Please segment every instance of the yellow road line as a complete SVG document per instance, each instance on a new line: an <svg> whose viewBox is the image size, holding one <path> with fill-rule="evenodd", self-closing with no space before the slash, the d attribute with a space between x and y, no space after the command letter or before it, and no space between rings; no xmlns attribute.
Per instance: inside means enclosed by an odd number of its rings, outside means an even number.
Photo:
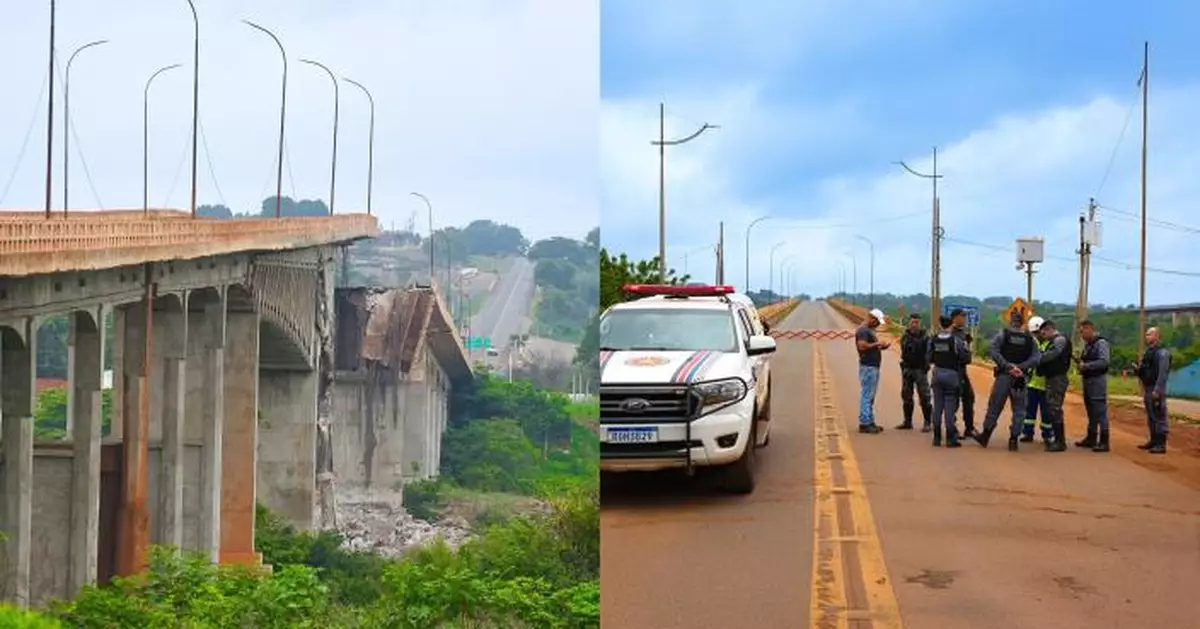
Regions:
<svg viewBox="0 0 1200 629"><path fill-rule="evenodd" d="M833 400L833 388L820 344L813 343L814 450L815 454L814 563L811 599L810 623L812 627L845 629L850 619L871 619L874 629L903 629L903 624L898 603L886 565L866 490L850 438L844 438L841 419ZM847 609L848 584L841 551L842 544L853 544L857 551L858 567L862 577L862 590L866 595L867 609ZM840 533L836 506L840 495L849 503L853 531L847 534ZM834 465L841 468L844 485L834 486ZM830 453L831 443L838 444L838 453Z"/></svg>

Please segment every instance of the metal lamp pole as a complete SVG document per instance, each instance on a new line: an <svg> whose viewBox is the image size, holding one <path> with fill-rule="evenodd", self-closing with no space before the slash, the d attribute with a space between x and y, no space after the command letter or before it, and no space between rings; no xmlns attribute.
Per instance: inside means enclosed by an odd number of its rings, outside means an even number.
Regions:
<svg viewBox="0 0 1200 629"><path fill-rule="evenodd" d="M659 139L650 143L659 147L660 166L659 173L659 283L665 282L667 270L666 259L665 206L665 147L683 144L696 138L709 129L716 129L720 126L705 123L693 134L679 139L671 140L665 140L665 104L660 103L660 132Z"/></svg>
<svg viewBox="0 0 1200 629"><path fill-rule="evenodd" d="M199 28L198 17L193 0L187 0L193 17L194 27L193 92L192 130L191 137L191 167L190 210L192 218L196 218L197 206L197 185L198 125L199 121L198 110L199 78Z"/></svg>
<svg viewBox="0 0 1200 629"><path fill-rule="evenodd" d="M63 214L65 219L68 213L69 173L69 150L70 128L70 76L72 64L79 53L86 49L108 43L108 40L97 40L85 44L77 48L69 58L65 68L64 85L64 115L63 150L64 154L63 187L64 191L63 202Z"/></svg>
<svg viewBox="0 0 1200 629"><path fill-rule="evenodd" d="M280 113L280 129L278 151L277 178L276 211L276 218L281 218L282 180L284 149L286 110L287 80L288 67L286 51L278 37L268 29L247 20L243 20L244 23L269 35L279 48L283 64Z"/></svg>
<svg viewBox="0 0 1200 629"><path fill-rule="evenodd" d="M755 219L749 223L746 229L745 234L745 282L744 291L750 291L750 233L753 226L760 222L773 217L765 215Z"/></svg>
<svg viewBox="0 0 1200 629"><path fill-rule="evenodd" d="M785 243L783 240L774 244L770 250L769 261L768 292L773 295L774 283L773 284L774 276L774 256L777 249Z"/></svg>
<svg viewBox="0 0 1200 629"><path fill-rule="evenodd" d="M148 97L150 88L152 83L156 77L165 72L182 66L179 64L173 64L161 68L154 72L148 79L145 85L144 91L143 116L143 209L144 215L148 215L148 138L149 116L149 102Z"/></svg>
<svg viewBox="0 0 1200 629"><path fill-rule="evenodd" d="M333 130L331 176L329 202L329 211L330 215L334 214L334 206L336 183L337 149L339 118L339 104L340 100L339 91L339 85L336 75L327 67L319 62L308 59L299 59L303 63L312 65L325 71L332 82L334 90L334 109Z"/></svg>
<svg viewBox="0 0 1200 629"><path fill-rule="evenodd" d="M868 244L870 253L870 290L869 303L871 308L874 308L875 304L874 299L874 282L875 254L873 241L862 235L855 235L856 238Z"/></svg>
<svg viewBox="0 0 1200 629"><path fill-rule="evenodd" d="M432 205L428 198L424 195L418 192L411 192L410 194L418 198L424 202L427 208L430 234L429 236L430 262L429 270L431 287L433 286L435 269L434 244L434 233Z"/></svg>
<svg viewBox="0 0 1200 629"><path fill-rule="evenodd" d="M343 80L353 85L359 89L367 96L370 106L369 140L368 147L368 168L367 191L367 211L368 215L372 215L372 207L371 202L372 198L373 178L373 146L375 123L375 104L372 96L368 89L360 83L351 79L343 77Z"/></svg>
<svg viewBox="0 0 1200 629"><path fill-rule="evenodd" d="M779 285L781 292L781 296L786 297L787 285L785 277L790 261L795 260L797 256L795 253L784 257L781 261L779 267Z"/></svg>

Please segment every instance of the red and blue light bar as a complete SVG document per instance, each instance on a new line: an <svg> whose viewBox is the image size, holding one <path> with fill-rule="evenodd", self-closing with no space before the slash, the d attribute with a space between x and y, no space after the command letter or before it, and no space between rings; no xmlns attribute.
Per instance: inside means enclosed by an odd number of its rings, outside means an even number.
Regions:
<svg viewBox="0 0 1200 629"><path fill-rule="evenodd" d="M646 296L672 296L695 297L717 297L732 294L736 292L735 288L731 285L667 285L645 284L628 284L623 287L624 292L635 295Z"/></svg>

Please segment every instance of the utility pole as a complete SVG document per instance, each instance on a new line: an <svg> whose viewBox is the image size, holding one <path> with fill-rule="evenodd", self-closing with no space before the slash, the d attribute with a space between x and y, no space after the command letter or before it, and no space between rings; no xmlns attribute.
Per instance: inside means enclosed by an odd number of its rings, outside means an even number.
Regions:
<svg viewBox="0 0 1200 629"><path fill-rule="evenodd" d="M930 328L933 333L937 333L937 322L941 311L940 296L940 242L944 235L944 231L940 224L940 200L938 196L938 180L944 176L937 173L937 149L935 145L933 152L932 174L921 173L911 168L903 161L895 162L913 175L932 180L933 197L932 202L931 257L931 299Z"/></svg>
<svg viewBox="0 0 1200 629"><path fill-rule="evenodd" d="M1077 252L1080 258L1079 279L1079 288L1075 316L1075 331L1073 335L1076 342L1080 340L1079 325L1087 316L1087 310L1090 274L1090 262L1091 248L1096 238L1095 225L1095 218L1096 204L1093 197L1089 202L1087 216L1081 215L1079 219L1079 248ZM1092 233L1088 233L1089 225Z"/></svg>
<svg viewBox="0 0 1200 629"><path fill-rule="evenodd" d="M1146 188L1147 174L1148 82L1149 47L1148 40L1144 45L1144 54L1143 71L1139 81L1142 88L1142 142L1141 165L1141 261L1140 275L1139 324L1140 328L1138 357L1143 356L1145 348L1146 316L1145 304L1146 264L1146 252L1147 192Z"/></svg>
<svg viewBox="0 0 1200 629"><path fill-rule="evenodd" d="M665 104L660 102L660 132L658 141L651 141L651 144L659 147L659 257L658 263L659 269L659 283L665 283L667 274L666 251L665 216L665 147L669 145L677 145L685 143L694 139L709 129L716 129L720 126L705 123L694 133L684 138L673 140L665 140Z"/></svg>
<svg viewBox="0 0 1200 629"><path fill-rule="evenodd" d="M722 220L719 224L719 233L717 255L716 284L719 285L724 285L724 226Z"/></svg>
<svg viewBox="0 0 1200 629"><path fill-rule="evenodd" d="M1033 309L1033 277L1035 273L1034 264L1033 262L1026 262L1025 267L1027 290L1026 301L1030 308Z"/></svg>

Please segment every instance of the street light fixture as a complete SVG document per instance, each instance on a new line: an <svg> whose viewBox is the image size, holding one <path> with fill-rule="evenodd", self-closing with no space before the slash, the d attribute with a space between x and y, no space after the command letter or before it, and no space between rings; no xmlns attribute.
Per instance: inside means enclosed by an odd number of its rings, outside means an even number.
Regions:
<svg viewBox="0 0 1200 629"><path fill-rule="evenodd" d="M179 64L173 64L161 68L154 72L148 79L145 85L144 91L143 116L143 209L144 215L148 215L148 139L149 115L149 102L148 97L150 88L152 83L156 77L165 72L182 66Z"/></svg>
<svg viewBox="0 0 1200 629"><path fill-rule="evenodd" d="M429 234L430 264L429 268L430 276L430 285L433 286L435 269L434 244L434 233L432 205L428 198L424 195L418 192L410 192L411 195L416 197L423 201L427 208L428 219L429 223Z"/></svg>
<svg viewBox="0 0 1200 629"><path fill-rule="evenodd" d="M710 129L718 129L720 125L714 125L704 122L699 129L690 135L679 139L671 140L665 139L665 104L660 102L660 133L658 141L651 141L652 145L659 147L660 164L659 175L659 282L665 282L667 272L666 257L665 194L665 147L683 144L694 139Z"/></svg>
<svg viewBox="0 0 1200 629"><path fill-rule="evenodd" d="M197 145L199 119L198 112L199 76L199 26L198 17L193 0L187 0L192 14L194 24L193 93L192 129L191 140L191 167L190 210L192 218L196 218L197 206L197 167L198 143Z"/></svg>
<svg viewBox="0 0 1200 629"><path fill-rule="evenodd" d="M367 214L372 215L372 207L371 202L372 198L373 178L373 146L375 122L375 106L373 98L368 89L360 83L351 79L343 77L343 80L353 85L359 89L367 96L370 106L369 140L368 147L368 170L367 193Z"/></svg>
<svg viewBox="0 0 1200 629"><path fill-rule="evenodd" d="M279 38L269 30L248 20L243 20L244 23L270 36L279 49L283 63L280 112L280 127L278 151L277 178L276 205L276 218L281 218L282 182L282 175L284 155L285 124L286 118L287 74L288 73L287 54Z"/></svg>
<svg viewBox="0 0 1200 629"><path fill-rule="evenodd" d="M750 291L750 253L751 249L750 244L750 233L753 226L762 221L772 218L770 215L763 215L753 220L747 225L745 233L745 290Z"/></svg>
<svg viewBox="0 0 1200 629"><path fill-rule="evenodd" d="M769 259L768 293L773 295L774 282L773 284L774 276L774 259L775 251L781 246L785 244L785 241L780 241L772 246L770 250Z"/></svg>
<svg viewBox="0 0 1200 629"><path fill-rule="evenodd" d="M857 260L853 252L844 251L841 253L851 259L852 265L852 291L850 300L852 305L857 305L856 301L857 297Z"/></svg>
<svg viewBox="0 0 1200 629"><path fill-rule="evenodd" d="M871 308L875 308L874 295L874 279L875 257L874 245L872 240L862 235L856 234L855 238L867 243L869 247L870 255L870 289L869 303Z"/></svg>
<svg viewBox="0 0 1200 629"><path fill-rule="evenodd" d="M940 311L940 241L944 234L940 224L940 204L938 196L938 180L944 176L937 173L937 149L936 145L933 149L933 172L929 174L919 172L910 167L903 161L895 162L911 174L932 181L932 219L931 242L931 312L930 316L932 329L936 330L936 324L937 316Z"/></svg>
<svg viewBox="0 0 1200 629"><path fill-rule="evenodd" d="M332 82L334 90L334 109L332 151L331 177L329 201L329 214L334 215L334 204L336 184L337 149L339 114L339 104L340 100L337 76L327 67L321 63L314 60L306 59L301 58L300 62L317 67L326 72Z"/></svg>
<svg viewBox="0 0 1200 629"><path fill-rule="evenodd" d="M786 256L780 261L779 268L779 284L781 295L785 297L787 296L786 292L788 288L785 280L785 276L789 263L797 258L798 254L792 254L787 256Z"/></svg>
<svg viewBox="0 0 1200 629"><path fill-rule="evenodd" d="M63 214L65 219L68 213L69 173L69 155L70 123L70 74L72 65L77 55L86 49L108 43L108 40L97 40L79 46L70 56L65 68L64 85L64 138L63 145L64 157L63 186L64 190L63 205Z"/></svg>

